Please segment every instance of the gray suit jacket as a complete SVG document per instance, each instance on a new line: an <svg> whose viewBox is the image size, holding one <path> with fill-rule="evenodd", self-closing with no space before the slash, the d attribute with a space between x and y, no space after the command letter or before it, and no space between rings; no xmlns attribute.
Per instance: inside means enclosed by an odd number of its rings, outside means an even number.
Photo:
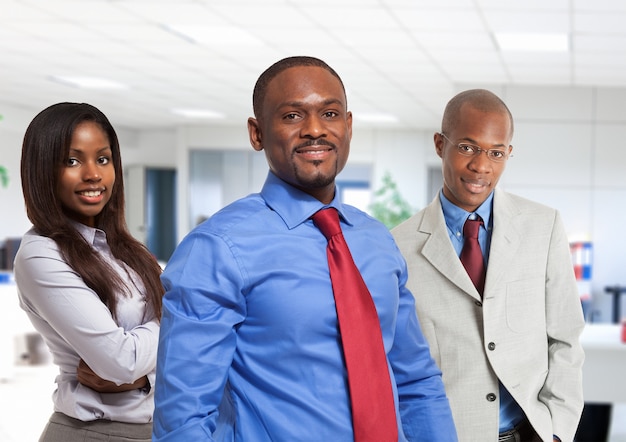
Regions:
<svg viewBox="0 0 626 442"><path fill-rule="evenodd" d="M564 442L573 440L583 406L581 371L584 355L579 340L584 323L568 242L560 216L556 210L496 189L493 202L493 228L483 300L475 289L452 246L444 219L439 196L428 206L392 231L397 243L407 262L409 275L408 287L415 297L417 312L423 331L431 346L431 352L441 369L460 441L497 441L499 408L498 379L505 386L523 410L534 428L544 441L551 441L554 433Z"/></svg>

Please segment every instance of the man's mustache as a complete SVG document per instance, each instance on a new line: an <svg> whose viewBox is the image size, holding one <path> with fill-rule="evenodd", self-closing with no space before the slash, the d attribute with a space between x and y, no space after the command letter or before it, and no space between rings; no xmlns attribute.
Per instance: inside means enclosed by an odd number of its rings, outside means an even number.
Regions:
<svg viewBox="0 0 626 442"><path fill-rule="evenodd" d="M314 139L308 140L296 146L295 149L299 149L316 145L324 145L332 147L334 149L336 149L336 145L333 143L327 140L321 138L319 139Z"/></svg>

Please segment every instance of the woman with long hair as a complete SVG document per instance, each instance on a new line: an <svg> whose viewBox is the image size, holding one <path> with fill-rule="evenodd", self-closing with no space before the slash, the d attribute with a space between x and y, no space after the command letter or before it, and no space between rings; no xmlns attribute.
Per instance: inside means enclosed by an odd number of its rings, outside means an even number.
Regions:
<svg viewBox="0 0 626 442"><path fill-rule="evenodd" d="M145 246L131 236L125 223L123 174L118 138L108 118L96 107L82 103L58 103L45 109L36 116L27 128L22 146L21 177L27 214L33 226L24 236L15 259L14 270L20 304L46 343L59 370L53 395L54 411L40 439L46 442L150 440L154 404L153 390L163 289L159 279L161 268Z"/></svg>

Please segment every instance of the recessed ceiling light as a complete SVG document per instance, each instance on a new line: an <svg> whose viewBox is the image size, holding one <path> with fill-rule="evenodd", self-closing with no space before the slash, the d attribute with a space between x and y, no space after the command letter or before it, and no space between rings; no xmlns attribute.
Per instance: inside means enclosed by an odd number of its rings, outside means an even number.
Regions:
<svg viewBox="0 0 626 442"><path fill-rule="evenodd" d="M224 118L224 115L218 112L210 110L204 109L194 109L180 108L171 109L172 113L183 116L187 118L198 119L219 119Z"/></svg>
<svg viewBox="0 0 626 442"><path fill-rule="evenodd" d="M569 39L567 34L547 33L510 33L495 33L494 36L498 46L501 51L548 52L567 52L569 49Z"/></svg>
<svg viewBox="0 0 626 442"><path fill-rule="evenodd" d="M263 46L263 42L244 29L232 26L184 25L186 24L178 25L168 24L163 26L164 29L188 41L208 45L212 45L221 47L236 46Z"/></svg>
<svg viewBox="0 0 626 442"><path fill-rule="evenodd" d="M128 89L127 85L114 81L98 77L76 76L51 76L51 80L62 84L85 89L100 89L111 90Z"/></svg>

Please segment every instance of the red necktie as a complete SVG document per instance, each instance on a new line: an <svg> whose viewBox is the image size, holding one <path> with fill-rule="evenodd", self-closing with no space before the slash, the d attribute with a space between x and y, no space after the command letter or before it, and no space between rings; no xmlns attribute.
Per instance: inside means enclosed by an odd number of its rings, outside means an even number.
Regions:
<svg viewBox="0 0 626 442"><path fill-rule="evenodd" d="M463 231L464 237L464 245L460 257L462 263L475 286L478 292L482 295L484 287L485 275L484 261L478 239L479 230L484 221L478 216L476 220L467 219L464 225Z"/></svg>
<svg viewBox="0 0 626 442"><path fill-rule="evenodd" d="M352 411L352 417L355 442L373 442L398 441L398 431L393 394L378 316L371 296L354 262L341 230L337 210L329 208L318 211L313 217L314 222L328 240L327 253L331 281L333 289L343 348L347 369Z"/></svg>

